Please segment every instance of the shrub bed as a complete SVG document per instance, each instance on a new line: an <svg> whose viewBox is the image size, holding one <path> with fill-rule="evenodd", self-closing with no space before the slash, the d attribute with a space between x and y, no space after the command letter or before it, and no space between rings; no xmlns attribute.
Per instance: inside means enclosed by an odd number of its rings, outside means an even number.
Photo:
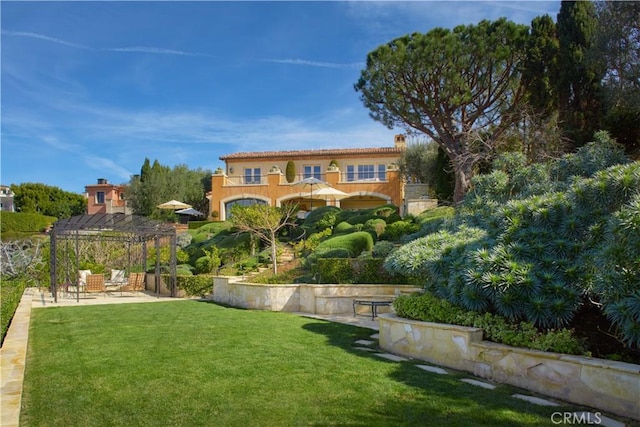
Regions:
<svg viewBox="0 0 640 427"><path fill-rule="evenodd" d="M189 296L199 296L201 297L211 293L213 289L213 276L200 274L201 275L177 275L176 279L177 288L183 290ZM169 275L163 275L163 279L165 283L169 283L170 277Z"/></svg>
<svg viewBox="0 0 640 427"><path fill-rule="evenodd" d="M484 332L484 339L489 341L517 347L522 347L544 351L581 355L590 355L586 351L584 342L578 338L569 329L561 329L545 331L540 331L531 322L509 322L504 317L488 313L482 314L457 307L445 300L436 297L428 293L398 297L394 302L394 308L398 316L414 320L463 326L482 328Z"/></svg>
<svg viewBox="0 0 640 427"><path fill-rule="evenodd" d="M18 279L19 280L7 280L3 279L0 289L1 302L0 307L0 317L1 337L0 342L3 342L8 329L26 287L26 281Z"/></svg>
<svg viewBox="0 0 640 427"><path fill-rule="evenodd" d="M439 230L431 232L401 247L387 258L386 266L390 272L408 275L414 283L421 280L426 290L462 309L497 314L513 322L525 320L542 329L574 327L577 313L584 306L597 306L608 317L610 324L607 333L614 335L631 349L640 350L640 277L637 273L640 235L640 162L630 162L606 134L598 133L596 142L588 144L575 153L545 164L526 165L523 155L509 154L495 160L493 172L475 177L472 188L452 218L444 220Z"/></svg>
<svg viewBox="0 0 640 427"><path fill-rule="evenodd" d="M380 258L319 258L312 271L314 274L318 283L357 284L401 284L406 283L406 279L401 276L391 276L384 268L384 259Z"/></svg>

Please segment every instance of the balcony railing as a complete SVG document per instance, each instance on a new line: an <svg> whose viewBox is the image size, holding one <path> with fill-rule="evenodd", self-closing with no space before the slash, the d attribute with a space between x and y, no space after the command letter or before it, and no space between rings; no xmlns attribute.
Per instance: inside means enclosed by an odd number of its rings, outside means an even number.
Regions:
<svg viewBox="0 0 640 427"><path fill-rule="evenodd" d="M261 185L265 185L268 183L266 175L264 175L257 177L253 176L248 179L244 176L239 176L227 176L224 185L227 186L242 186Z"/></svg>
<svg viewBox="0 0 640 427"><path fill-rule="evenodd" d="M243 175L233 175L231 176L226 176L225 179L224 186L245 186L268 185L268 176L264 175L248 177ZM356 173L341 172L340 174L338 183L343 184L367 184L381 182L388 182L387 174L381 177L377 174L371 178L370 176L364 177L360 176ZM292 183L294 183L308 177L297 173ZM323 173L318 176L318 174L311 175L314 177L326 182L326 174ZM283 174L280 181L280 185L289 184Z"/></svg>
<svg viewBox="0 0 640 427"><path fill-rule="evenodd" d="M387 175L385 174L381 177L378 175L362 177L357 174L358 173L341 172L340 177L340 183L366 183L383 182L387 182Z"/></svg>

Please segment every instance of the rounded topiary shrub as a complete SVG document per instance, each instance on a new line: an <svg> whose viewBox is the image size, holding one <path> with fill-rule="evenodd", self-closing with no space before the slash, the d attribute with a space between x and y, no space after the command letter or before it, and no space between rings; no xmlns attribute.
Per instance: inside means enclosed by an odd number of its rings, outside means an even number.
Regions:
<svg viewBox="0 0 640 427"><path fill-rule="evenodd" d="M361 214L357 214L353 215L346 219L346 223L347 222L353 225L360 224L365 224L368 220L372 219L376 219L378 218L375 214L367 213L363 213Z"/></svg>
<svg viewBox="0 0 640 427"><path fill-rule="evenodd" d="M285 176L288 183L293 183L295 179L295 173L296 175L295 167L295 163L291 160L287 162L285 172Z"/></svg>
<svg viewBox="0 0 640 427"><path fill-rule="evenodd" d="M392 204L389 204L381 206L371 209L371 213L379 217L386 218L388 218L392 216L398 212L398 208L394 205Z"/></svg>
<svg viewBox="0 0 640 427"><path fill-rule="evenodd" d="M336 224L337 213L341 210L337 207L333 206L325 206L314 210L306 217L303 223L303 226L307 227L313 232L319 232L328 228L332 228Z"/></svg>
<svg viewBox="0 0 640 427"><path fill-rule="evenodd" d="M402 221L397 221L386 226L384 232L380 237L387 240L398 241L403 236L415 233L420 229L419 225L411 221L401 220Z"/></svg>
<svg viewBox="0 0 640 427"><path fill-rule="evenodd" d="M355 227L351 224L345 221L339 223L334 227L333 232L334 235L341 234L346 234L355 231Z"/></svg>
<svg viewBox="0 0 640 427"><path fill-rule="evenodd" d="M190 270L192 269L177 267L176 272L177 275L180 276L189 276L193 275L193 272Z"/></svg>
<svg viewBox="0 0 640 427"><path fill-rule="evenodd" d="M317 251L317 258L350 258L351 254L349 250L344 248L335 248L322 251Z"/></svg>
<svg viewBox="0 0 640 427"><path fill-rule="evenodd" d="M320 243L317 248L317 251L320 251L338 248L342 248L347 249L352 257L357 257L362 251L371 251L374 244L373 238L370 233L363 231L332 237Z"/></svg>

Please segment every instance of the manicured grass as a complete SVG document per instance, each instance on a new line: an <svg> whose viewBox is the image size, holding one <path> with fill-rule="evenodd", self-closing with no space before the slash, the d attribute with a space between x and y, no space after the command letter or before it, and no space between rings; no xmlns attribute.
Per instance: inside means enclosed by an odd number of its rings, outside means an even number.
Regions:
<svg viewBox="0 0 640 427"><path fill-rule="evenodd" d="M32 314L21 418L22 426L217 426L365 425L369 426L420 425L499 426L550 425L551 413L575 408L541 407L509 397L515 390L505 385L489 391L458 381L464 374L438 375L418 369L413 362L390 362L354 348L356 340L368 338L375 331L282 313L240 310L196 301L35 309Z"/></svg>

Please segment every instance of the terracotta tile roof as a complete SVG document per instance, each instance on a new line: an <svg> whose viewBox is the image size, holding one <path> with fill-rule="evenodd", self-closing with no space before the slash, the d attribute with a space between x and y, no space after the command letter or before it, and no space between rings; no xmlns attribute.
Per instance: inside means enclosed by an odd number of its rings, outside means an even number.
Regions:
<svg viewBox="0 0 640 427"><path fill-rule="evenodd" d="M247 152L241 152L220 156L219 159L224 161L228 160L247 159L261 159L272 158L312 156L317 157L324 157L344 155L379 155L383 154L400 155L403 149L395 147L380 147L378 148L358 148L336 149L301 150L279 151Z"/></svg>

